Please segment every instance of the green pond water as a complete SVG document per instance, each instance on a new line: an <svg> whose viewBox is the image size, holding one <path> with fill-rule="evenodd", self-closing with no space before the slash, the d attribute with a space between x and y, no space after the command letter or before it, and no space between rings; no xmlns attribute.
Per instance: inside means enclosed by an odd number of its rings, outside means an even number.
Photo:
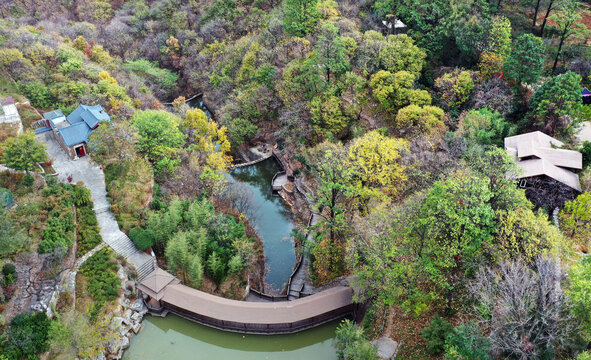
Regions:
<svg viewBox="0 0 591 360"><path fill-rule="evenodd" d="M290 235L294 225L292 214L283 202L281 198L272 194L271 183L273 176L282 169L274 159L270 158L256 165L237 169L231 172L231 176L234 180L243 182L252 193L252 197L256 210L256 215L254 219L247 219L255 228L264 243L264 249L266 260L265 293L277 293L283 289L291 274L296 261L294 244Z"/></svg>
<svg viewBox="0 0 591 360"><path fill-rule="evenodd" d="M334 333L338 323L334 322L306 331L290 335L249 335L226 332L203 326L174 315L169 314L166 318L160 318L147 315L143 322L143 327L139 334L133 337L129 348L123 355L124 360L212 359L216 360L235 359L245 360L254 359L258 360L265 359L281 360L285 359L326 360L338 359L333 344Z"/></svg>

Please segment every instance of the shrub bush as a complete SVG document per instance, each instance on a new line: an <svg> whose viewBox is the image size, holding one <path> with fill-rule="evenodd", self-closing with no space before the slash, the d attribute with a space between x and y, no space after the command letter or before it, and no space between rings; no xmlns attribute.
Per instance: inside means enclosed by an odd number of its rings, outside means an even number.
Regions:
<svg viewBox="0 0 591 360"><path fill-rule="evenodd" d="M443 352L446 338L453 330L453 326L448 322L440 318L439 315L435 315L434 317L428 326L422 330L422 335L427 345L427 351L432 354L438 354Z"/></svg>
<svg viewBox="0 0 591 360"><path fill-rule="evenodd" d="M37 313L22 313L13 318L6 332L6 341L0 343L0 353L10 359L23 359L21 358L36 359L37 354L42 353L48 350L48 333L50 325L50 321L44 312Z"/></svg>
<svg viewBox="0 0 591 360"><path fill-rule="evenodd" d="M154 232L150 230L147 230L137 227L130 230L129 236L139 250L144 251L153 246L155 240L155 236Z"/></svg>
<svg viewBox="0 0 591 360"><path fill-rule="evenodd" d="M469 322L468 323L460 325L454 328L454 331L448 334L445 341L445 358L452 360L485 360L489 359L490 343L488 339L482 335L480 328L475 323Z"/></svg>
<svg viewBox="0 0 591 360"><path fill-rule="evenodd" d="M2 272L3 276L2 281L2 287L5 288L14 284L17 278L16 268L14 264L6 263L2 268Z"/></svg>
<svg viewBox="0 0 591 360"><path fill-rule="evenodd" d="M112 301L117 298L120 287L119 279L116 272L118 268L117 264L114 260L112 251L106 248L97 252L82 264L80 271L87 279L87 291L91 298L100 304Z"/></svg>
<svg viewBox="0 0 591 360"><path fill-rule="evenodd" d="M102 242L102 238L99 233L98 222L89 197L86 202L85 196L77 197L77 203L82 203L85 205L77 207L77 215L78 225L77 230L78 234L77 249L77 255L78 257L83 255L98 245Z"/></svg>

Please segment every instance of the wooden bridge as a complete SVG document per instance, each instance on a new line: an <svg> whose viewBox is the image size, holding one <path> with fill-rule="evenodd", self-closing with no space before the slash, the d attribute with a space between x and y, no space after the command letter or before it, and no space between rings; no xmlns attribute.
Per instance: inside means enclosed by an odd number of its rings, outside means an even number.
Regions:
<svg viewBox="0 0 591 360"><path fill-rule="evenodd" d="M349 316L354 318L356 306L352 299L353 291L350 287L339 286L328 289L307 297L291 301L277 302L251 302L232 300L216 296L182 285L178 279L161 269L158 268L139 283L138 288L152 314L164 316L169 312L173 313L202 324L223 330L245 333L262 334L285 334L299 332L331 321Z"/></svg>

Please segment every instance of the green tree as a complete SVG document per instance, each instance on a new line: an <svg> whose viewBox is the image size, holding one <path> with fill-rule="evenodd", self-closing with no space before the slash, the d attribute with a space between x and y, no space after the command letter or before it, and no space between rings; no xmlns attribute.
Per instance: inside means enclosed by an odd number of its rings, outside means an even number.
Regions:
<svg viewBox="0 0 591 360"><path fill-rule="evenodd" d="M434 84L434 88L439 96L441 103L445 108L452 109L460 109L469 99L475 85L471 73L468 71L457 69L450 73L447 73L436 79Z"/></svg>
<svg viewBox="0 0 591 360"><path fill-rule="evenodd" d="M30 242L29 237L24 232L20 230L16 222L10 218L10 213L5 208L5 204L0 204L0 258L5 258L18 252Z"/></svg>
<svg viewBox="0 0 591 360"><path fill-rule="evenodd" d="M444 357L449 360L489 360L490 343L488 339L482 334L482 330L473 322L468 322L457 326L453 330L453 332L448 334L445 340L445 352Z"/></svg>
<svg viewBox="0 0 591 360"><path fill-rule="evenodd" d="M496 231L495 214L489 202L493 196L487 179L463 172L458 172L445 180L436 182L426 195L425 200L418 212L418 217L411 227L411 235L415 236L419 248L417 261L419 266L423 267L427 277L444 296L447 307L451 306L455 292L455 288L461 281L463 277L463 271L473 270L484 250L484 246L491 242Z"/></svg>
<svg viewBox="0 0 591 360"><path fill-rule="evenodd" d="M358 328L354 322L347 319L341 322L335 332L335 346L337 350L337 355L340 360L375 360L379 359L377 349L368 341L363 332L363 330Z"/></svg>
<svg viewBox="0 0 591 360"><path fill-rule="evenodd" d="M552 69L555 73L559 59L562 53L562 48L564 44L569 38L576 37L586 41L589 36L589 31L586 25L579 20L582 19L579 1L574 0L568 0L561 10L562 11L555 12L549 19L553 21L559 33L559 44Z"/></svg>
<svg viewBox="0 0 591 360"><path fill-rule="evenodd" d="M286 31L291 35L294 36L302 37L308 34L313 30L321 16L321 15L316 6L318 1L319 0L286 0L284 6L285 13L282 20Z"/></svg>
<svg viewBox="0 0 591 360"><path fill-rule="evenodd" d="M420 77L426 55L424 51L414 44L414 40L410 36L403 34L395 36L393 35L388 36L385 43L379 50L379 59L380 63L384 69L392 73L404 70L412 74L417 78Z"/></svg>
<svg viewBox="0 0 591 360"><path fill-rule="evenodd" d="M448 322L442 319L441 319L439 315L435 315L427 327L422 330L421 334L427 345L427 351L431 354L440 354L444 349L446 339L449 335L453 333L453 326Z"/></svg>
<svg viewBox="0 0 591 360"><path fill-rule="evenodd" d="M12 169L24 171L28 174L31 171L35 170L38 162L42 162L47 160L46 146L43 144L37 141L35 134L32 132L26 132L16 137L7 139L2 145L3 157L3 162Z"/></svg>
<svg viewBox="0 0 591 360"><path fill-rule="evenodd" d="M507 77L519 83L531 84L536 83L539 79L544 67L544 62L546 49L542 39L531 34L523 34L514 41L513 48L506 62L504 67Z"/></svg>
<svg viewBox="0 0 591 360"><path fill-rule="evenodd" d="M572 201L567 201L559 216L561 229L566 235L575 240L577 244L585 248L588 247L591 240L591 192L585 192Z"/></svg>
<svg viewBox="0 0 591 360"><path fill-rule="evenodd" d="M395 120L394 127L399 130L401 134L410 137L417 136L422 134L429 135L433 134L436 130L443 130L446 128L443 121L444 111L436 106L423 106L423 107L413 104L400 109L397 114Z"/></svg>
<svg viewBox="0 0 591 360"><path fill-rule="evenodd" d="M197 288L201 286L203 279L203 275L204 271L201 258L199 254L195 254L190 257L188 265L188 276L192 287Z"/></svg>
<svg viewBox="0 0 591 360"><path fill-rule="evenodd" d="M591 258L587 257L583 257L581 261L568 269L569 284L566 291L570 304L572 305L571 310L574 316L582 321L582 330L581 334L586 341L591 341L591 312L588 310L591 309Z"/></svg>
<svg viewBox="0 0 591 360"><path fill-rule="evenodd" d="M346 149L341 145L324 142L312 150L316 153L312 156L312 172L320 182L314 198L315 209L320 216L319 222L313 227L317 245L311 251L315 258L313 263L314 269L318 277L326 281L338 275L343 269L343 241L348 225L345 217L346 213L345 204L347 200L355 194L355 187L348 182L354 177L355 170L344 161L347 157Z"/></svg>
<svg viewBox="0 0 591 360"><path fill-rule="evenodd" d="M393 74L390 72L382 70L372 76L370 80L370 86L372 89L374 98L379 101L383 109L393 114L399 109L412 104L420 106L431 104L431 97L427 91L414 89L415 76L407 71L400 71Z"/></svg>
<svg viewBox="0 0 591 360"><path fill-rule="evenodd" d="M321 28L317 43L314 47L313 56L313 60L320 73L326 75L326 82L331 82L331 73L338 77L346 72L350 67L345 55L345 46L341 38L338 34L338 30L333 24L325 24Z"/></svg>
<svg viewBox="0 0 591 360"><path fill-rule="evenodd" d="M50 325L50 321L43 311L38 313L21 313L17 315L11 320L10 325L6 331L6 339L4 343L0 345L0 350L11 359L34 358L39 354L47 351L49 347L48 340L48 334Z"/></svg>
<svg viewBox="0 0 591 360"><path fill-rule="evenodd" d="M182 279L184 282L188 280L189 261L192 260L190 257L188 239L188 234L182 231L173 235L166 245L165 255L170 269L174 274L180 274Z"/></svg>
<svg viewBox="0 0 591 360"><path fill-rule="evenodd" d="M132 117L131 122L133 126L137 129L139 136L137 147L151 161L155 168L157 174L161 174L174 171L180 162L179 152L185 143L185 136L179 129L180 119L172 114L165 111L146 110L138 113Z"/></svg>
<svg viewBox="0 0 591 360"><path fill-rule="evenodd" d="M222 282L226 272L226 267L219 256L215 250L209 257L207 263L207 268L214 281L218 284Z"/></svg>
<svg viewBox="0 0 591 360"><path fill-rule="evenodd" d="M530 101L531 115L534 121L534 125L538 126L548 134L553 135L562 131L567 131L571 128L572 122L578 120L576 116L581 108L582 104L580 93L580 89L581 76L570 71L549 79L539 90L535 92Z"/></svg>
<svg viewBox="0 0 591 360"><path fill-rule="evenodd" d="M459 118L457 134L465 138L483 145L494 145L502 147L504 142L504 138L511 135L513 131L510 124L504 119L502 115L495 111L492 111L487 107L476 110L471 110Z"/></svg>

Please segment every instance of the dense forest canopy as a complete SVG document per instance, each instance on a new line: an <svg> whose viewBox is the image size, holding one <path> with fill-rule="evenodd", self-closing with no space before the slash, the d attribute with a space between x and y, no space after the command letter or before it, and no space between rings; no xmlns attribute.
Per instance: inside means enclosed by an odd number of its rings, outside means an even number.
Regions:
<svg viewBox="0 0 591 360"><path fill-rule="evenodd" d="M343 359L373 359L378 356L367 339L385 336L401 342L399 358L494 359L588 359L591 336L590 262L587 255L591 247L591 106L581 95L584 88L591 88L591 2L575 0L130 0L9 0L0 2L0 98L11 96L18 102L25 133L17 136L2 127L2 164L27 174L0 176L0 185L28 204L10 212L0 205L0 262L31 251L63 261L75 238L82 238L80 256L98 244L98 229L82 187L38 182L29 173L48 158L32 133L42 112L60 109L67 116L81 104L100 104L112 119L92 132L88 142L89 157L104 170L108 195L119 226L141 250L154 249L161 265L191 286L232 298L252 278L260 275L262 244L248 218L255 213L247 193L227 179L230 165L245 161L250 148L262 144L274 144L318 215L306 242L301 223L294 235L310 263L309 275L316 286L347 276L355 290L355 300L366 305L362 329L347 321L337 331L337 352ZM106 341L108 331L97 320L115 297L117 262L107 251L95 254L82 269L91 311L58 315L58 320L21 314L6 325L0 341L0 359L17 359L48 351L65 356L95 354L97 346L58 336L59 329L74 325ZM515 157L504 149L506 137L541 131L582 154L582 166L573 170L580 188L575 189L545 176L533 176L520 183L512 175L521 173ZM9 301L14 274L9 267L3 276L0 303ZM28 339L30 346L18 348L25 328L37 327L41 335ZM185 102L195 95L201 95L212 117Z"/></svg>

